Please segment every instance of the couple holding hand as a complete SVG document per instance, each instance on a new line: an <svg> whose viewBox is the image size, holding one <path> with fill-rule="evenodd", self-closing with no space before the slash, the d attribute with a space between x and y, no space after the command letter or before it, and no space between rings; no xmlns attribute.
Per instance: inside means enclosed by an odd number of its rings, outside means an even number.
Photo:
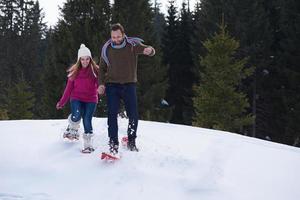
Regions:
<svg viewBox="0 0 300 200"><path fill-rule="evenodd" d="M107 99L108 121L109 150L112 155L117 155L119 146L118 133L118 121L117 119L119 111L121 98L124 101L125 109L129 120L127 133L128 137L128 141L127 146L130 151L138 151L136 144L138 117L136 88L137 78L137 59L140 54L151 56L155 54L154 48L143 44L143 40L139 38L131 37L126 36L123 26L119 23L111 25L111 38L103 45L99 67L93 60L89 49L83 44L81 44L78 54L77 62L67 70L68 74L68 81L62 97L56 105L56 109L61 109L67 102L70 98L71 112L68 118L68 126L64 134L64 138L79 140L79 125L82 117L84 129L82 153L90 153L94 150L92 142L93 133L92 122L92 118L95 111L98 100L98 95L102 95L106 94Z"/></svg>

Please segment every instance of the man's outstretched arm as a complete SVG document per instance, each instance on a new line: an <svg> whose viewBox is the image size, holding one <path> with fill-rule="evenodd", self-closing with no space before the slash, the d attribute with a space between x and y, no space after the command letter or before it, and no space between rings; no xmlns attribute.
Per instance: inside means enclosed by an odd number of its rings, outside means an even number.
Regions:
<svg viewBox="0 0 300 200"><path fill-rule="evenodd" d="M138 54L143 54L149 56L154 56L155 54L155 49L151 46L146 45L142 44L138 44L140 45L135 46L136 52Z"/></svg>

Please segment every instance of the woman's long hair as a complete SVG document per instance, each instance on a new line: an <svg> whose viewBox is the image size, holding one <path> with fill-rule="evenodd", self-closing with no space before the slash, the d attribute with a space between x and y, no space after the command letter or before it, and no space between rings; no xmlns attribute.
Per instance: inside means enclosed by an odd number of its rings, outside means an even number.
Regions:
<svg viewBox="0 0 300 200"><path fill-rule="evenodd" d="M78 61L67 70L68 74L68 78L71 78L69 79L74 80L76 77L79 71L82 67L80 59ZM91 67L93 74L96 78L98 77L99 69L99 67L92 58L90 58L90 62L88 66L86 67Z"/></svg>

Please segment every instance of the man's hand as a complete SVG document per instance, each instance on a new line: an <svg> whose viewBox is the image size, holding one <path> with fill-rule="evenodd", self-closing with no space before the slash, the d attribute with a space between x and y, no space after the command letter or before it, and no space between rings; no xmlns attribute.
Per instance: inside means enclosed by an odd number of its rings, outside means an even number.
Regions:
<svg viewBox="0 0 300 200"><path fill-rule="evenodd" d="M98 88L98 92L100 96L104 95L105 91L105 86L104 85L100 85Z"/></svg>
<svg viewBox="0 0 300 200"><path fill-rule="evenodd" d="M146 47L143 52L144 55L148 55L148 56L152 54L154 50L153 49L152 47Z"/></svg>

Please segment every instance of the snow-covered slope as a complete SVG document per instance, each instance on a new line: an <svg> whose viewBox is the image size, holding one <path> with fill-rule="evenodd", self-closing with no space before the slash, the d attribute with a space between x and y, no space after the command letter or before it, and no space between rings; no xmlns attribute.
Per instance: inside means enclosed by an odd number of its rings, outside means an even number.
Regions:
<svg viewBox="0 0 300 200"><path fill-rule="evenodd" d="M101 152L107 150L107 140L106 119L95 118L93 122L94 126L96 151L90 155L80 154L81 141L72 143L63 141L61 135L66 125L67 120L40 120L0 121L0 200L113 200L117 199L144 200L162 199L181 200L300 200L300 149L225 132L178 125L141 121L139 125L137 142L140 152L129 152L121 148L123 158L114 164L102 162L99 157ZM120 135L126 135L127 120L120 120Z"/></svg>

